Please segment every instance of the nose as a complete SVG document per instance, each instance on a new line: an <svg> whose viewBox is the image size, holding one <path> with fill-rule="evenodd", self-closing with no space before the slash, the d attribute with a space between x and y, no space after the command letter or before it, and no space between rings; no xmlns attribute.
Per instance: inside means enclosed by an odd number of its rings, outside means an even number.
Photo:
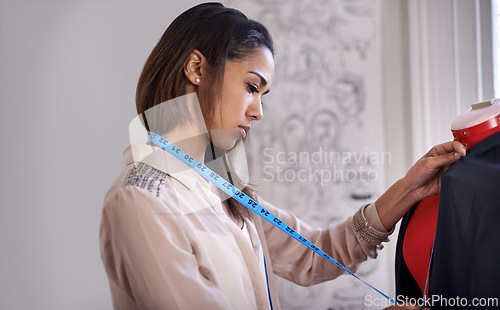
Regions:
<svg viewBox="0 0 500 310"><path fill-rule="evenodd" d="M256 101L250 105L248 111L247 110L247 114L251 119L252 120L261 120L263 117L263 110L261 98L258 98L258 100L254 100Z"/></svg>

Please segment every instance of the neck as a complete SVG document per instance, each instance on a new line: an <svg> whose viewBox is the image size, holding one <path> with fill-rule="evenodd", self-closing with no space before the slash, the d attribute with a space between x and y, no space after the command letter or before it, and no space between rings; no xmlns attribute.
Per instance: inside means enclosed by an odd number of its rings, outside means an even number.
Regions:
<svg viewBox="0 0 500 310"><path fill-rule="evenodd" d="M500 132L500 99L496 99L491 101L483 102L478 104L472 105L472 108L458 116L452 124L452 132L455 139L466 145L468 149L485 139L494 134Z"/></svg>

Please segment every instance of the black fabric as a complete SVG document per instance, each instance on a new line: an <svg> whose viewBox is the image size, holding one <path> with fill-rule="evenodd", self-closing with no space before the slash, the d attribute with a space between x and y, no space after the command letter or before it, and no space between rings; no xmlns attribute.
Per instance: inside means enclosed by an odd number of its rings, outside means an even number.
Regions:
<svg viewBox="0 0 500 310"><path fill-rule="evenodd" d="M429 297L437 300L431 305L431 309L500 309L500 148L500 132L482 141L467 151L467 156L463 157L444 174L442 179L436 235L429 282ZM402 294L409 297L414 296L415 284L402 258L402 242L407 224L411 215L412 210L403 219L396 251L396 274L397 294ZM487 307L472 306L473 298L497 298L498 304Z"/></svg>

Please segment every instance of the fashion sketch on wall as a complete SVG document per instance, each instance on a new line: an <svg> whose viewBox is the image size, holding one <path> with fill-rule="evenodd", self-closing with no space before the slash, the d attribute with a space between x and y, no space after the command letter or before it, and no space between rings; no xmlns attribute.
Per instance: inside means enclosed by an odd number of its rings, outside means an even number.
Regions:
<svg viewBox="0 0 500 310"><path fill-rule="evenodd" d="M381 193L383 181L383 165L391 158L383 154L381 103L379 92L379 2L369 0L258 0L251 2L232 0L225 3L230 6L238 8L251 18L262 22L270 31L275 42L275 72L271 92L263 98L264 119L253 126L253 134L247 142L253 146L246 148L252 181L261 195L281 207L292 211L310 225L323 226L336 222L354 213L360 206L375 201ZM350 276L344 276L337 280L307 288L301 287L277 277L280 288L280 301L284 309L364 309L364 296L373 292ZM388 290L391 279L375 280L376 273L387 274L390 266L380 259L367 261L356 273L384 291Z"/></svg>

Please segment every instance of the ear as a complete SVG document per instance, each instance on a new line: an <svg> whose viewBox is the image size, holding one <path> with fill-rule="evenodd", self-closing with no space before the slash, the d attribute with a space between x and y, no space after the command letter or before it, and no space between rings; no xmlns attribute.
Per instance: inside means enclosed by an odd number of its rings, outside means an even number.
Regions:
<svg viewBox="0 0 500 310"><path fill-rule="evenodd" d="M206 60L202 53L197 50L193 50L186 60L184 64L184 73L190 83L197 86L203 81L204 75L206 71Z"/></svg>

